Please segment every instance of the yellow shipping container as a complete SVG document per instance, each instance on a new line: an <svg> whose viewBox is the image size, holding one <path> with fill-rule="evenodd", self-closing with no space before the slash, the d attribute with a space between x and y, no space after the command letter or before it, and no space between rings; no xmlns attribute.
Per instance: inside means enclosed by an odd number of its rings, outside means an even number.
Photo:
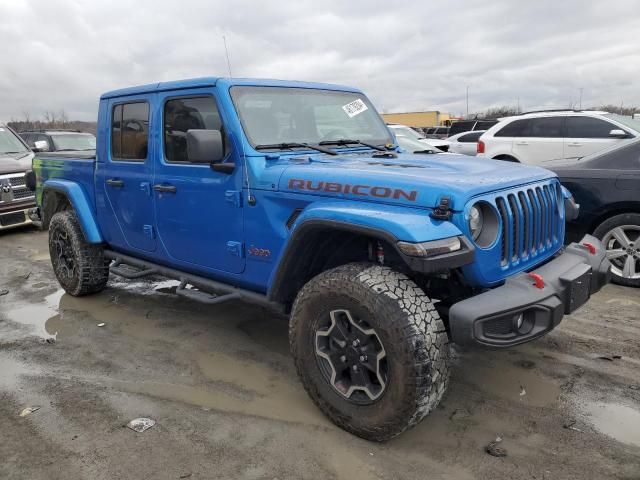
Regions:
<svg viewBox="0 0 640 480"><path fill-rule="evenodd" d="M412 127L427 127L444 125L448 125L450 122L450 114L437 111L427 111L423 112L391 113L381 114L386 123L394 123L406 125Z"/></svg>

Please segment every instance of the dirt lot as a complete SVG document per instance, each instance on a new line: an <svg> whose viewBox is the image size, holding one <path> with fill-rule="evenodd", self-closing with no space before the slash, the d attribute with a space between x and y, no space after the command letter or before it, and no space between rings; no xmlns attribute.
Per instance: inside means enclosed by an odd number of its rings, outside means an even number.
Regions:
<svg viewBox="0 0 640 480"><path fill-rule="evenodd" d="M451 386L439 409L417 427L389 443L376 444L358 439L332 426L313 405L298 382L288 351L286 320L257 307L239 303L208 307L172 296L172 282L122 282L112 277L109 288L100 295L78 299L60 291L50 268L45 232L25 231L0 234L0 290L10 290L0 298L0 478L41 479L174 479L231 478L248 479L329 478L440 479L640 479L640 291L610 285L548 336L529 345L503 352L457 352ZM129 420L146 415L157 420L156 426L141 434L123 427ZM499 458L487 454L484 447L499 434L508 456ZM26 417L18 416L23 408L36 405L42 408Z"/></svg>

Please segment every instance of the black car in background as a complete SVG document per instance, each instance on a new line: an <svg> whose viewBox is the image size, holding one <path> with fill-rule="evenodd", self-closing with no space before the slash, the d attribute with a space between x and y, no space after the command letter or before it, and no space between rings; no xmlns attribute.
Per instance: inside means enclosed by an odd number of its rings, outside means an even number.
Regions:
<svg viewBox="0 0 640 480"><path fill-rule="evenodd" d="M640 287L640 140L635 140L580 159L546 162L543 166L557 173L563 185L570 190L580 207L579 216L567 225L568 242L578 239L587 233L592 234L600 239L607 250L607 255L612 265L613 281L622 285Z"/></svg>
<svg viewBox="0 0 640 480"><path fill-rule="evenodd" d="M455 135L459 133L472 131L479 130L487 130L497 123L497 120L462 120L458 121L454 121L451 125L449 132L449 136Z"/></svg>
<svg viewBox="0 0 640 480"><path fill-rule="evenodd" d="M25 131L19 133L20 137L25 141L34 152L49 152L72 151L88 151L95 150L96 146L96 139L93 134L74 130L52 129L50 130L43 130Z"/></svg>

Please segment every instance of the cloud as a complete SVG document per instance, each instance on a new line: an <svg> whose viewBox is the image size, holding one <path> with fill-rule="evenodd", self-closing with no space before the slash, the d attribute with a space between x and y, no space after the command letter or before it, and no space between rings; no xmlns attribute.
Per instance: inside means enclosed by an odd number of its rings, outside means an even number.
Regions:
<svg viewBox="0 0 640 480"><path fill-rule="evenodd" d="M519 102L525 108L564 107L577 102L580 88L584 89L583 106L593 106L605 103L640 105L640 91L634 86L640 75L640 51L637 47L637 35L640 30L640 13L635 0L611 2L556 1L514 2L509 0L432 2L406 1L387 2L354 0L348 2L299 0L294 2L182 0L97 1L91 0L18 0L0 3L0 119L20 118L26 110L34 117L48 110L66 110L69 117L90 121L96 117L98 95L107 90L143 83L207 75L228 75L222 35L227 39L234 76L311 80L354 85L365 90L381 111L436 109L457 114L465 112L465 88L469 86L471 112Z"/></svg>

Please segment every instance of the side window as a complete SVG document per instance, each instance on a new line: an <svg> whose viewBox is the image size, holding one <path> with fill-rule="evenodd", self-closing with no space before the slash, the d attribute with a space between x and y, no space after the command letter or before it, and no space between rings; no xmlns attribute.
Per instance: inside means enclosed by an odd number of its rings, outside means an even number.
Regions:
<svg viewBox="0 0 640 480"><path fill-rule="evenodd" d="M147 157L148 150L149 120L149 105L145 102L137 102L117 105L113 108L111 131L111 148L112 158L130 161L144 161Z"/></svg>
<svg viewBox="0 0 640 480"><path fill-rule="evenodd" d="M495 137L521 137L525 136L528 128L529 119L523 119L510 122L501 129L494 134Z"/></svg>
<svg viewBox="0 0 640 480"><path fill-rule="evenodd" d="M21 137L26 144L31 148L32 148L36 145L34 145L33 135L31 134L22 134Z"/></svg>
<svg viewBox="0 0 640 480"><path fill-rule="evenodd" d="M567 138L610 138L609 134L611 130L620 128L610 123L596 118L575 116L575 117L567 117Z"/></svg>
<svg viewBox="0 0 640 480"><path fill-rule="evenodd" d="M563 138L563 131L564 117L542 117L540 118L532 118L529 122L527 137L552 138Z"/></svg>
<svg viewBox="0 0 640 480"><path fill-rule="evenodd" d="M482 132L476 132L463 135L462 136L458 138L458 142L465 143L469 143L476 142L478 141L480 137L484 132L480 131Z"/></svg>
<svg viewBox="0 0 640 480"><path fill-rule="evenodd" d="M187 97L168 100L165 104L164 111L164 148L166 160L170 162L188 162L186 135L188 130L195 129L222 130L222 121L214 99L210 95L200 97Z"/></svg>

